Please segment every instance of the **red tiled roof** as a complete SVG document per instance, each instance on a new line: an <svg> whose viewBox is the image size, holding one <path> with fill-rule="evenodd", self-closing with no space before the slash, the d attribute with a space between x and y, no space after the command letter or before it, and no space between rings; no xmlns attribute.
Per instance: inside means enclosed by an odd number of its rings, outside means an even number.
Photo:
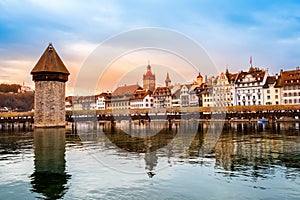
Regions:
<svg viewBox="0 0 300 200"><path fill-rule="evenodd" d="M131 100L139 99L143 99L148 95L152 93L149 91L147 91L144 89L140 90L136 90L133 94L132 93Z"/></svg>
<svg viewBox="0 0 300 200"><path fill-rule="evenodd" d="M171 96L171 91L169 87L158 87L154 90L153 95L154 97L163 96Z"/></svg>
<svg viewBox="0 0 300 200"><path fill-rule="evenodd" d="M279 84L278 84L279 86L290 85L300 85L300 69L295 69L297 70L281 71L280 76Z"/></svg>
<svg viewBox="0 0 300 200"><path fill-rule="evenodd" d="M106 99L110 99L112 95L110 92L103 92L101 93L95 96L97 97L95 98L102 97Z"/></svg>
<svg viewBox="0 0 300 200"><path fill-rule="evenodd" d="M258 82L262 82L266 73L265 71L261 70L258 68L253 68L251 67L248 72L243 72L243 71L239 73L237 78L236 81L238 83L243 82L242 79L243 79L248 75L252 75L250 76L254 78L254 80L248 81L243 81L249 83Z"/></svg>
<svg viewBox="0 0 300 200"><path fill-rule="evenodd" d="M115 89L115 91L113 91L112 95L113 97L118 96L130 95L130 96L138 89L143 89L137 84L133 85L130 85L126 86L128 85L121 86Z"/></svg>
<svg viewBox="0 0 300 200"><path fill-rule="evenodd" d="M226 74L226 75L229 82L230 83L234 83L237 77L238 77L238 73L232 74L233 73L230 73Z"/></svg>

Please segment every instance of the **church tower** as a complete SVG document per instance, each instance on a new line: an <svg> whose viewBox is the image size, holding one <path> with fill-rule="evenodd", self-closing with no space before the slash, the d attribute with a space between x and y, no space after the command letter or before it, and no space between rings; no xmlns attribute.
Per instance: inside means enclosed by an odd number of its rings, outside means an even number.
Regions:
<svg viewBox="0 0 300 200"><path fill-rule="evenodd" d="M197 80L196 81L198 85L201 85L203 82L203 78L201 74L200 75L200 71L197 77Z"/></svg>
<svg viewBox="0 0 300 200"><path fill-rule="evenodd" d="M51 43L50 43L42 55L33 69L32 68L31 74L35 83L34 115L34 127L65 127L65 84L68 80L69 72L62 61Z"/></svg>
<svg viewBox="0 0 300 200"><path fill-rule="evenodd" d="M156 82L155 84L156 80L155 75L152 73L150 64L149 63L147 67L147 71L143 76L143 88L145 89L153 92L155 90Z"/></svg>
<svg viewBox="0 0 300 200"><path fill-rule="evenodd" d="M166 87L172 86L171 85L171 80L169 76L169 74L168 72L165 80Z"/></svg>

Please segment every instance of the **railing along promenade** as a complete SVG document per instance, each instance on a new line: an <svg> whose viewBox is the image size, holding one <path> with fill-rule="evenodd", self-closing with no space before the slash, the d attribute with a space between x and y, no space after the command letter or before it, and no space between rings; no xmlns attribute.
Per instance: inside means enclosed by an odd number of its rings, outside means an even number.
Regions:
<svg viewBox="0 0 300 200"><path fill-rule="evenodd" d="M167 119L176 119L189 118L210 119L212 115L217 118L218 114L223 115L226 113L225 119L253 119L264 118L272 120L277 120L283 117L293 118L294 119L300 118L300 104L295 105L268 105L246 106L215 107L192 107L170 108L161 108L139 109L110 110L80 110L66 111L66 121L70 122L77 121L107 121L133 119L131 120L146 119ZM0 113L0 125L19 123L22 124L28 123L33 124L34 120L34 116L33 112L6 112L4 113Z"/></svg>

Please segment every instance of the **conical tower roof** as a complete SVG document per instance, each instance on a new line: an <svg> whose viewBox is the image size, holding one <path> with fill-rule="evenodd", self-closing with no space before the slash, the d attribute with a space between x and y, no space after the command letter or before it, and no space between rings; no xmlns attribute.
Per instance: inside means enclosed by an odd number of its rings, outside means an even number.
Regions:
<svg viewBox="0 0 300 200"><path fill-rule="evenodd" d="M61 74L68 75L70 74L59 56L51 43L50 42L48 46L46 49L31 72L32 76L33 74L52 73L57 73Z"/></svg>
<svg viewBox="0 0 300 200"><path fill-rule="evenodd" d="M168 72L165 80L165 82L171 82L171 80L169 76L169 74Z"/></svg>

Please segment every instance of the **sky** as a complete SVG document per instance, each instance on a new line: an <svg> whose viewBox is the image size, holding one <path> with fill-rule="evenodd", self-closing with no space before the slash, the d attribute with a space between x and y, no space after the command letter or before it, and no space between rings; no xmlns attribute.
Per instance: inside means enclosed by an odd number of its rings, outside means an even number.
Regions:
<svg viewBox="0 0 300 200"><path fill-rule="evenodd" d="M175 1L154 0L150 1L113 1L90 0L84 1L74 0L70 1L64 0L41 1L37 0L0 0L0 83L17 83L34 86L30 72L49 43L51 41L71 74L67 86L67 94L73 94L78 74L95 49L104 42L126 32L144 28L154 27L173 31L185 36L201 46L212 61L214 66L206 66L216 68L218 72L224 71L227 66L231 72L236 72L249 69L249 57L252 56L253 65L268 69L270 74L278 73L282 69L286 70L293 69L300 65L300 4L298 0L290 1L273 0L251 1L234 0L230 1L215 0ZM130 74L136 74L136 78L128 75L129 79L100 88L100 90L113 90L116 86L125 83L140 83L143 71L148 63L153 64L153 69L157 76L158 85L163 85L166 69L171 66L160 67L165 64L176 66L175 59L169 57L170 62L163 62L155 57L170 55L170 52L163 52L157 51L139 51L120 56L111 63L116 70L122 70L122 66L131 66ZM175 68L169 70L174 82L183 81L178 78L181 72L173 73ZM188 82L198 75L196 69L188 75L183 79ZM112 79L122 80L122 78L109 75ZM187 68L183 60L182 69ZM137 53L141 54L137 56L133 56ZM143 39L143 34L139 37Z"/></svg>

